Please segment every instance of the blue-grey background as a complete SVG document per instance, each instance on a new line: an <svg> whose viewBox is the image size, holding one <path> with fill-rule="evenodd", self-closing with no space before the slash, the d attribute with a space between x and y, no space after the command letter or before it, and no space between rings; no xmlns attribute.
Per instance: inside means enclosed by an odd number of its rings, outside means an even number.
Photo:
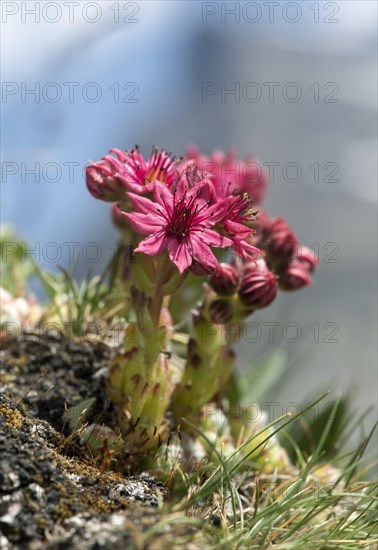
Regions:
<svg viewBox="0 0 378 550"><path fill-rule="evenodd" d="M252 152L261 162L278 162L265 205L272 215L285 216L303 242L319 250L321 262L312 287L297 294L282 294L272 307L253 319L262 329L257 343L247 342L257 334L250 332L240 345L240 364L245 364L272 347L284 346L292 369L273 396L281 405L298 401L316 387L333 385L338 391L352 388L359 411L377 401L376 343L376 202L377 134L376 3L372 1L306 2L193 2L160 0L135 2L78 2L70 3L38 2L2 2L2 145L1 220L15 227L35 248L36 259L53 270L58 264L70 267L69 250L75 248L81 259L79 272L102 270L118 236L110 224L107 204L93 200L85 188L82 169L89 159L98 159L111 147L127 148L138 142L146 153L154 143L182 154L187 143L195 142L206 152L219 148L236 147L241 157ZM297 163L303 172L299 182L289 182L294 173L282 169L288 163ZM209 82L221 91L204 99L203 86ZM279 321L271 344L266 322ZM252 102L254 82L263 90L260 100ZM267 82L276 82L274 99L269 100ZM222 94L221 89L233 90L239 82L241 95ZM302 92L299 101L289 101L298 88ZM39 85L40 97L25 92ZM300 333L286 332L290 321ZM314 178L314 164L319 167L319 179ZM376 410L367 418L369 426L376 415ZM338 171L329 182L334 166Z"/></svg>

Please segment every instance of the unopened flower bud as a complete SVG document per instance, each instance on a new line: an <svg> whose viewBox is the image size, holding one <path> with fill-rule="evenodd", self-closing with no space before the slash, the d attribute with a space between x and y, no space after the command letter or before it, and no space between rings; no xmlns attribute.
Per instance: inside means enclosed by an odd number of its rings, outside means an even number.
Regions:
<svg viewBox="0 0 378 550"><path fill-rule="evenodd" d="M222 324L226 323L231 320L233 315L233 311L232 304L225 300L218 299L211 302L209 308L209 316L212 323L218 324Z"/></svg>
<svg viewBox="0 0 378 550"><path fill-rule="evenodd" d="M225 263L221 263L219 273L215 274L209 278L209 285L214 291L220 295L232 295L237 289L239 281L239 275L237 271L234 266Z"/></svg>
<svg viewBox="0 0 378 550"><path fill-rule="evenodd" d="M258 309L266 307L272 303L276 296L277 292L277 285L276 276L268 269L264 260L260 259L255 262L251 262L246 265L244 273L239 290L239 296L241 301L245 305L254 309Z"/></svg>
<svg viewBox="0 0 378 550"><path fill-rule="evenodd" d="M288 291L297 290L313 283L309 273L310 270L307 263L303 262L299 262L295 257L282 272L279 276L279 285L281 289Z"/></svg>
<svg viewBox="0 0 378 550"><path fill-rule="evenodd" d="M286 262L295 254L297 247L297 240L296 236L285 220L281 218L270 220L266 214L261 216L260 219L256 226L257 228L256 245L267 252L268 260L269 265L275 266L284 262Z"/></svg>
<svg viewBox="0 0 378 550"><path fill-rule="evenodd" d="M197 276L210 276L215 274L216 273L215 269L211 267L207 267L198 261L194 259L192 263L188 268L191 273Z"/></svg>
<svg viewBox="0 0 378 550"><path fill-rule="evenodd" d="M109 202L116 202L125 198L126 187L120 176L119 172L122 168L120 161L109 155L107 155L100 161L91 163L90 165L86 167L86 181L87 187L90 192L95 198Z"/></svg>
<svg viewBox="0 0 378 550"><path fill-rule="evenodd" d="M296 261L300 263L305 265L310 273L313 273L319 261L317 256L314 251L309 248L305 246L299 246L295 255Z"/></svg>
<svg viewBox="0 0 378 550"><path fill-rule="evenodd" d="M296 290L312 284L310 273L313 273L318 262L319 261L315 253L307 247L303 246L298 246L296 252L286 266L285 264L279 271L279 286L284 290Z"/></svg>

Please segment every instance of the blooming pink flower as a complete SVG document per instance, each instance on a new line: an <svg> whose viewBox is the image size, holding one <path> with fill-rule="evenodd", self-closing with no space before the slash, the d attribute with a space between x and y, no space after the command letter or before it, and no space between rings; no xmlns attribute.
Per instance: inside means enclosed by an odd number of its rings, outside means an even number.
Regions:
<svg viewBox="0 0 378 550"><path fill-rule="evenodd" d="M249 227L256 213L252 211L251 206L255 202L256 188L250 185L247 166L246 164L236 159L235 153L231 151L226 154L220 151L214 151L210 157L201 154L197 147L193 146L187 150L184 165L189 166L196 166L203 179L209 183L210 197L213 202L222 201L227 205L224 218L219 225L220 230L233 241L232 247L238 255L248 259L262 253L250 242L250 238L255 231ZM262 190L262 179L258 188ZM260 201L262 196L256 195Z"/></svg>
<svg viewBox="0 0 378 550"><path fill-rule="evenodd" d="M86 175L87 187L94 197L100 199L112 202L123 200L127 191L131 191L140 194L148 193L153 191L155 179L161 181L171 188L177 177L177 166L180 161L163 150L159 152L157 148L153 148L150 158L145 160L137 147L128 151L124 151L114 148L110 150L110 154L104 156L100 161L91 163L86 169Z"/></svg>
<svg viewBox="0 0 378 550"><path fill-rule="evenodd" d="M219 226L225 231L227 235L232 241L232 247L238 255L245 259L250 259L257 256L261 256L261 250L251 243L250 239L256 231L249 226L257 212L253 212L251 208L251 202L247 195L241 196L239 195L227 196L223 201L225 205L225 215Z"/></svg>
<svg viewBox="0 0 378 550"><path fill-rule="evenodd" d="M135 212L123 214L138 233L147 236L134 251L154 256L167 251L170 259L177 267L181 273L190 266L195 260L206 268L218 271L219 264L210 247L217 247L224 248L232 245L232 240L218 233L211 228L224 217L224 205L221 201L211 205L207 199L208 195L208 184L202 183L192 186L182 178L172 190L159 181L155 181L154 202L147 198L131 193L127 193Z"/></svg>
<svg viewBox="0 0 378 550"><path fill-rule="evenodd" d="M150 156L146 161L140 152L138 146L134 147L136 148L123 152L116 149L111 149L118 159L123 165L123 175L126 184L129 190L136 193L144 193L153 191L155 179L165 184L171 188L177 178L177 166L181 159L177 159L163 149L159 152L157 147L153 148Z"/></svg>
<svg viewBox="0 0 378 550"><path fill-rule="evenodd" d="M265 195L267 184L267 180L266 175L257 161L250 156L243 161L238 160L234 151L232 150L225 154L221 151L215 151L209 156L202 154L196 146L190 146L187 150L184 160L194 162L202 172L208 173L209 178L213 185L213 192L216 198L223 198L230 193L230 186L232 193L242 195L246 193L252 199L254 204L260 204Z"/></svg>

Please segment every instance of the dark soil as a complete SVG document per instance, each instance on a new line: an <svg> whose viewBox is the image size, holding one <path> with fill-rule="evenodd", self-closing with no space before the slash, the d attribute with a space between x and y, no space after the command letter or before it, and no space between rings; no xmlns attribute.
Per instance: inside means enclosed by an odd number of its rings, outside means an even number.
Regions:
<svg viewBox="0 0 378 550"><path fill-rule="evenodd" d="M20 410L29 416L47 421L55 430L69 434L69 428L65 424L63 416L66 407L72 406L87 398L95 397L96 401L86 418L89 424L95 421L114 427L116 421L114 408L106 396L106 386L105 382L106 368L114 349L100 341L87 339L77 340L70 340L58 333L42 334L31 332L22 334L19 339L13 339L5 343L5 349L1 351L0 372L0 391L5 393L18 404Z"/></svg>
<svg viewBox="0 0 378 550"><path fill-rule="evenodd" d="M0 384L0 548L51 549L120 549L140 547L136 542L138 536L159 519L158 502L165 498L164 485L145 476L128 476L106 470L103 461L95 462L77 438L71 435L63 417L66 408L92 397L96 400L87 418L88 423L96 422L115 427L115 410L106 397L105 373L107 364L114 350L102 342L85 340L70 341L61 335L41 335L30 333L6 341L1 352Z"/></svg>

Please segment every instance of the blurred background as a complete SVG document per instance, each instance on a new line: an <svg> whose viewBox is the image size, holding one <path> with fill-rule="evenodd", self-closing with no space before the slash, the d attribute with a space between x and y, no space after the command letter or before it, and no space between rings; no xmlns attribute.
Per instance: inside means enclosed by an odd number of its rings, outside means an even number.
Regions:
<svg viewBox="0 0 378 550"><path fill-rule="evenodd" d="M241 157L252 153L269 170L271 182L265 207L272 215L286 218L302 243L311 247L321 256L314 286L296 294L281 294L272 307L253 318L260 328L252 327L240 344L240 366L246 366L277 347L290 368L267 398L279 403L274 412L281 414L290 403L296 403L319 386L351 391L360 412L377 401L376 217L377 122L376 3L371 1L307 2L195 2L161 0L132 2L2 2L2 141L1 222L12 224L20 235L31 243L37 260L46 268L56 270L58 265L72 268L72 250L80 257L78 275L100 272L109 260L118 237L111 225L108 205L93 199L86 189L82 169L89 160L98 160L110 147L129 148L138 143L146 154L155 143L181 155L189 143L196 143L204 152L235 147ZM367 426L372 425L377 409L367 418Z"/></svg>

